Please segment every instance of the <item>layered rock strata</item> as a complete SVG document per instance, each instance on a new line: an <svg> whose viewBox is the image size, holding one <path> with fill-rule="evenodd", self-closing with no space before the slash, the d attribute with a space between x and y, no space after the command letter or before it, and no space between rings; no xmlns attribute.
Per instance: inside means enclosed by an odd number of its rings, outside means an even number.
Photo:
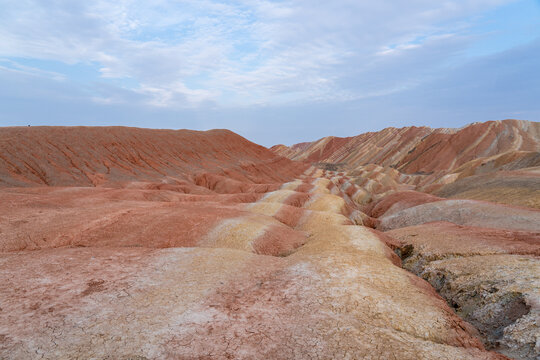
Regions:
<svg viewBox="0 0 540 360"><path fill-rule="evenodd" d="M0 358L87 358L136 359L181 358L241 359L264 358L287 359L317 358L328 359L506 359L505 355L527 359L537 354L538 274L538 209L478 200L451 200L414 191L423 174L404 174L383 164L364 165L351 169L320 165L315 167L285 159L228 131L199 132L80 128L27 129L13 128L0 133ZM404 139L426 136L403 133Z"/></svg>

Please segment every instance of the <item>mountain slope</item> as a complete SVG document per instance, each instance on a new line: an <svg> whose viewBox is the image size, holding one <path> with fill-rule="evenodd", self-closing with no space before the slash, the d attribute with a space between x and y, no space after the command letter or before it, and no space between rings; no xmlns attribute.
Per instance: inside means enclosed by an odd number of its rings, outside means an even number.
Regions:
<svg viewBox="0 0 540 360"><path fill-rule="evenodd" d="M537 163L534 151L522 151L468 161L439 180L434 175L404 174L392 167L374 164L360 165L349 171L329 171L349 165L331 164L312 166L282 157L225 129L205 132L116 128L0 128L0 359L65 358L161 359L166 358L267 359L360 358L387 359L508 359L533 359L539 350L536 342L540 281L538 250L540 229L539 210L472 200L449 200L416 191L424 182L457 195L462 188L476 193L475 183L445 188L444 183L489 174L496 169L535 180L534 171L521 169ZM377 135L382 162L402 161L401 153L383 144L394 143L391 132ZM404 129L396 138L412 150L429 128ZM324 148L329 157L341 148L343 140L330 139ZM518 181L504 182L488 183L497 191ZM310 143L295 147L310 150ZM449 129L436 134L454 134Z"/></svg>
<svg viewBox="0 0 540 360"><path fill-rule="evenodd" d="M70 186L120 185L135 181L168 182L182 181L194 182L193 175L208 173L224 176L233 180L252 183L284 182L302 171L290 161L275 155L263 147L253 143L228 130L212 130L204 132L185 130L164 130L116 127L13 127L0 129L0 186L33 186L37 185Z"/></svg>
<svg viewBox="0 0 540 360"><path fill-rule="evenodd" d="M395 168L405 174L423 174L441 171L448 172L474 159L515 151L540 151L540 123L517 120L504 120L472 124L461 129L434 129L423 127L387 128L378 132L371 132L348 138L328 137L309 143L302 143L289 147L278 145L271 148L275 153L294 159L315 162L342 163L353 169L371 163Z"/></svg>

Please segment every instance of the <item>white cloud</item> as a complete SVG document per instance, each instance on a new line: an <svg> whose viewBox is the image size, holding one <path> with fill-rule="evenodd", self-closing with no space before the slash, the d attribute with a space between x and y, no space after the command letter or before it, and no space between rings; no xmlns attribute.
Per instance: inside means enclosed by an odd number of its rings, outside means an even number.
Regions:
<svg viewBox="0 0 540 360"><path fill-rule="evenodd" d="M67 79L66 76L60 73L51 71L46 71L35 67L27 66L23 65L11 60L7 59L0 59L0 68L1 70L25 76L38 77L42 77L51 79L57 81L64 81Z"/></svg>
<svg viewBox="0 0 540 360"><path fill-rule="evenodd" d="M353 0L327 1L299 0L295 1L235 0L226 2L215 0L154 1L150 2L133 0L77 2L65 0L52 2L38 1L13 2L0 0L0 56L8 58L27 58L59 61L67 64L86 63L97 64L102 79L133 79L125 90L142 96L147 104L159 107L188 107L212 102L225 107L338 100L379 96L409 88L422 81L427 72L411 60L411 54L431 57L421 63L432 70L456 51L456 41L466 42L466 32L458 20L508 2L503 0L450 1L436 2L426 0L400 1L363 1ZM97 101L111 103L123 101L124 95L114 92L104 97L95 97ZM410 67L396 71L396 59L382 60L388 57L403 57ZM390 73L396 77L382 81L372 74L384 75ZM415 79L403 74L416 74Z"/></svg>

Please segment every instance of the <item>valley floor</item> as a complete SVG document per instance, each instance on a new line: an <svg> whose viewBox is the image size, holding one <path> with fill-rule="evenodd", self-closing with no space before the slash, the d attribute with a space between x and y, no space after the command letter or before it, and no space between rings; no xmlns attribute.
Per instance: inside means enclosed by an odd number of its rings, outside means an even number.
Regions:
<svg viewBox="0 0 540 360"><path fill-rule="evenodd" d="M3 188L0 193L0 358L11 359L163 359L504 359L504 355L531 360L540 352L539 318L540 312L539 210L495 204L470 200L424 199L423 195L409 195L392 200L394 208L364 208L361 199L367 190L357 185L347 174L311 168L295 181L230 194L192 195L157 187L92 188L78 187Z"/></svg>

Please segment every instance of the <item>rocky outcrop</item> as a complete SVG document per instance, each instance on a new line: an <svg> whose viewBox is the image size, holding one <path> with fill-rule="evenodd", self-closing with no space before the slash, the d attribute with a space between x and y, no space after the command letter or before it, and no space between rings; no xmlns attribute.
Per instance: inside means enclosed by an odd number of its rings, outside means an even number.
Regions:
<svg viewBox="0 0 540 360"><path fill-rule="evenodd" d="M385 233L399 243L395 248L402 258L404 267L428 281L444 297L460 316L475 326L482 333L486 345L513 358L522 359L535 359L540 352L539 342L540 332L537 321L540 317L540 232L513 231L461 226L446 222L442 222L406 227Z"/></svg>

